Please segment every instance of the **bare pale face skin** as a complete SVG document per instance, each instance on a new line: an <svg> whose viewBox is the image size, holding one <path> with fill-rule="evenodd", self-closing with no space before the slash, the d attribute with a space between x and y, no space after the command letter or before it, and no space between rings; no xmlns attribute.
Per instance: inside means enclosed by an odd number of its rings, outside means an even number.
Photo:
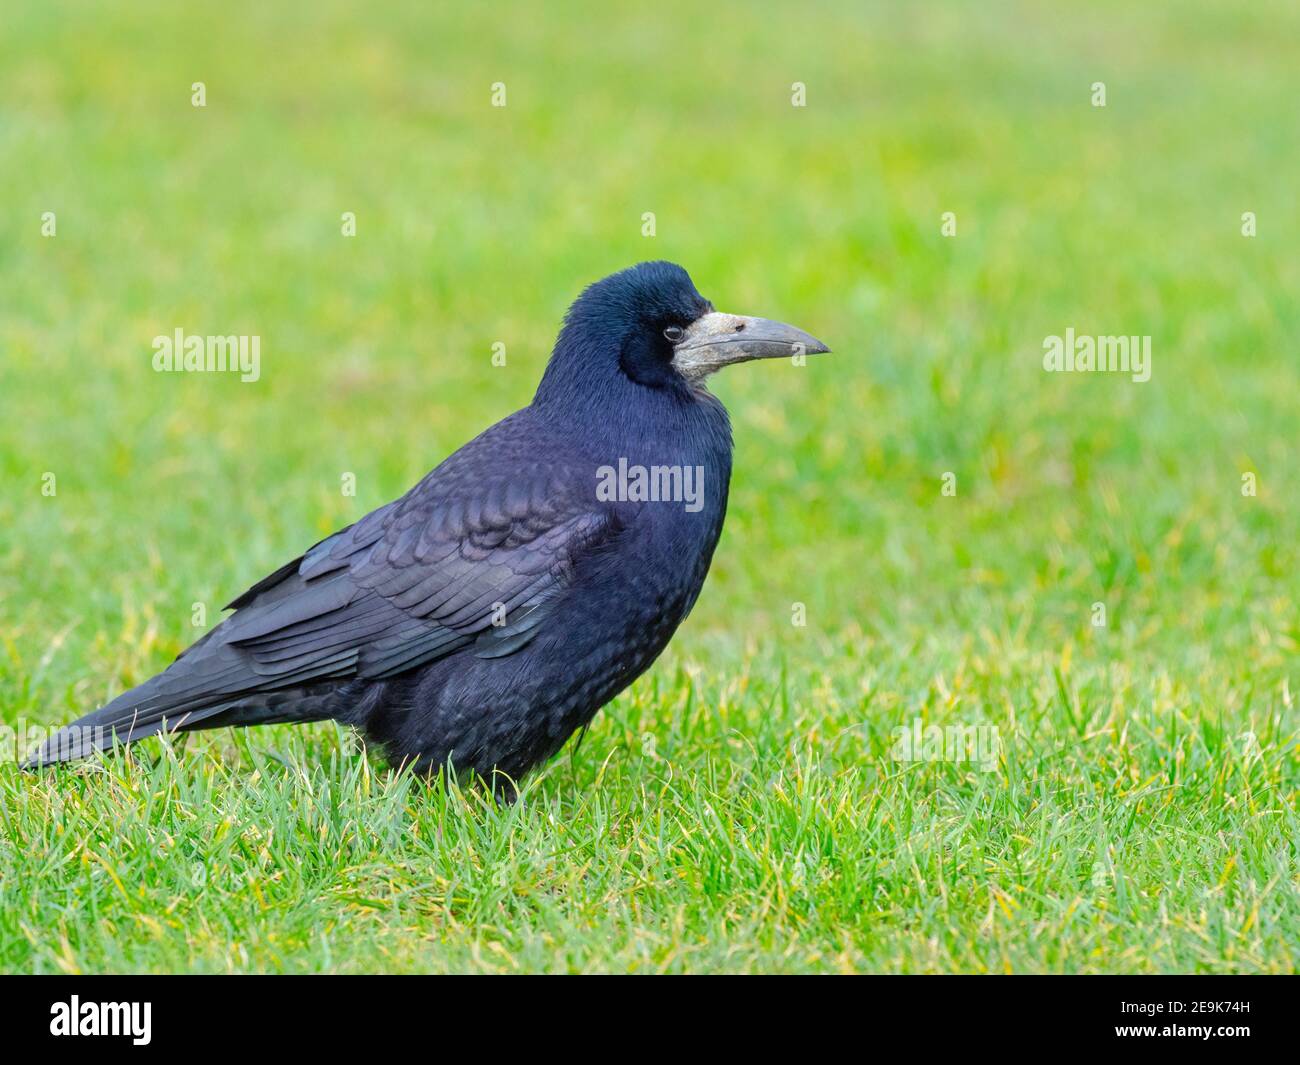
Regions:
<svg viewBox="0 0 1300 1065"><path fill-rule="evenodd" d="M829 347L809 334L790 325L762 318L711 312L702 316L689 326L681 340L674 346L673 367L692 384L701 384L706 377L727 365L759 359L787 357L828 352Z"/></svg>

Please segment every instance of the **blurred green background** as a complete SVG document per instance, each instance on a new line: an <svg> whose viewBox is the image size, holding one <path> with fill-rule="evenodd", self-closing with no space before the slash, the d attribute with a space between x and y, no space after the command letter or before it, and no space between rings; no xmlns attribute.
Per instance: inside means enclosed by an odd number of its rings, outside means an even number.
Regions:
<svg viewBox="0 0 1300 1065"><path fill-rule="evenodd" d="M718 308L794 321L835 348L806 366L745 366L714 379L736 427L736 470L725 534L699 606L659 664L507 813L393 781L351 792L356 754L332 728L205 737L157 760L36 778L3 767L5 897L0 960L7 968L540 968L1273 969L1294 967L1297 920L1297 363L1299 10L1294 3L656 4L637 11L590 5L15 3L7 4L0 49L0 705L4 723L65 721L157 670L198 635L191 604L218 607L311 542L401 493L452 449L530 399L564 309L586 283L644 258L679 261ZM998 774L889 762L890 729L915 719L996 723L1008 751ZM261 379L152 372L152 337L175 331L261 335ZM1065 331L1152 336L1152 379L1043 372L1043 337ZM196 898L170 876L171 802L187 810L184 865L237 871ZM220 852L227 825L277 823L296 871L268 872L275 848ZM346 844L282 815L334 783ZM411 850L454 815L466 852ZM223 774L267 749L288 753L256 772ZM379 802L395 803L390 837L372 830ZM698 835L703 806L730 827ZM808 816L787 817L782 797L801 796ZM82 832L64 831L71 796ZM467 868L483 883L452 889Z"/></svg>

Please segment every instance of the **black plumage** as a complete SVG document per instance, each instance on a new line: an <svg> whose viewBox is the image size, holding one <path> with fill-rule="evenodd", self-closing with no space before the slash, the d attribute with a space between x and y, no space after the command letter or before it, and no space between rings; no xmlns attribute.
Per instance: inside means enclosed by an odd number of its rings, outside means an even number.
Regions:
<svg viewBox="0 0 1300 1065"><path fill-rule="evenodd" d="M515 779L559 749L570 735L653 662L696 601L723 525L733 445L726 411L703 386L705 375L732 361L828 350L807 334L768 320L717 314L677 265L646 262L591 285L571 308L533 401L456 451L402 497L330 537L262 580L229 605L235 612L179 656L168 669L55 734L26 763L30 766L62 761L163 731L333 718L356 726L397 760L429 771L444 765ZM597 491L620 467L687 471L701 478L695 499L646 499L636 492Z"/></svg>

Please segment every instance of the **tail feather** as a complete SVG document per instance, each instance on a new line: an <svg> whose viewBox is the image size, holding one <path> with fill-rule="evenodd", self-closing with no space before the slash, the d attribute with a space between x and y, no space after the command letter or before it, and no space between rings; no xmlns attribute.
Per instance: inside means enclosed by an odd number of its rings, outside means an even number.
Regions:
<svg viewBox="0 0 1300 1065"><path fill-rule="evenodd" d="M25 769L72 760L159 733L288 721L313 721L335 716L334 709L348 710L347 700L339 702L339 693L358 672L362 651L405 615L381 597L365 598L356 584L326 568L311 582L299 575L299 559L266 578L232 605L237 610L182 653L167 669L55 733L22 763ZM459 634L440 625L418 623L416 636L430 628L444 646Z"/></svg>
<svg viewBox="0 0 1300 1065"><path fill-rule="evenodd" d="M231 707L230 700L202 705L178 706L170 703L150 705L148 689L160 678L156 678L123 694L106 705L59 729L22 763L22 768L29 769L86 757L97 751L110 749L116 744L126 745L160 732L217 727L219 722L211 720Z"/></svg>
<svg viewBox="0 0 1300 1065"><path fill-rule="evenodd" d="M189 671L188 660L181 658L169 670L125 692L105 705L55 732L21 763L25 770L81 758L163 732L179 732L234 726L323 720L335 716L340 682L328 681L267 691L203 692L201 686L168 675L182 670Z"/></svg>

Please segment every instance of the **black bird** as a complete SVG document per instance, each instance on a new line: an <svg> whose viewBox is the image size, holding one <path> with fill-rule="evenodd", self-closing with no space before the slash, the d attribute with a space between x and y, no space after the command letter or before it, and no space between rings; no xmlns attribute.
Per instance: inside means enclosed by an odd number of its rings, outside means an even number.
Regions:
<svg viewBox="0 0 1300 1065"><path fill-rule="evenodd" d="M64 761L160 732L331 719L356 726L392 759L429 772L444 766L514 780L548 757L656 659L697 600L723 525L732 463L732 438L726 408L704 388L707 375L731 363L829 351L819 340L786 324L716 312L678 265L650 261L592 284L570 308L533 401L456 451L403 496L331 536L263 579L229 605L235 612L181 654L166 670L56 733L24 764L29 767Z"/></svg>

